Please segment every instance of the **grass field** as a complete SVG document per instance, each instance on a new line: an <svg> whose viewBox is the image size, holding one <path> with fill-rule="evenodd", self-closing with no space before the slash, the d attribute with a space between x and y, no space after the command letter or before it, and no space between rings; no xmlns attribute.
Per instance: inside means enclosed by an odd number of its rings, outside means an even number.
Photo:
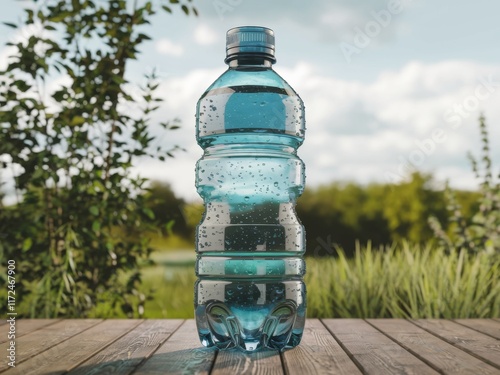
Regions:
<svg viewBox="0 0 500 375"><path fill-rule="evenodd" d="M337 258L307 259L307 273L305 278L307 289L308 317L377 318L389 317L420 318L473 318L500 317L500 257L483 254L471 256L464 252L448 254L440 249L411 247L406 243L383 251L375 251L370 248L358 248L354 259L346 259L341 251ZM146 302L145 316L149 318L193 318L193 288L196 278L194 274L194 251L155 252L152 256L158 265L143 268L143 291L153 290L153 299Z"/></svg>
<svg viewBox="0 0 500 375"><path fill-rule="evenodd" d="M142 289L146 292L150 290L153 291L153 299L146 302L145 309L145 317L150 318L193 318L193 293L194 283L196 279L194 268L195 260L195 254L194 250L185 250L183 251L155 252L151 255L157 265L143 268L143 282Z"/></svg>

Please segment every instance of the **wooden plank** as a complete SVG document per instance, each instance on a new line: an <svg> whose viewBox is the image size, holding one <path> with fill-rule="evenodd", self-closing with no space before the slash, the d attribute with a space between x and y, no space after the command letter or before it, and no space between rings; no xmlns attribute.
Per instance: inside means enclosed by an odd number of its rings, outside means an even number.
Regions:
<svg viewBox="0 0 500 375"><path fill-rule="evenodd" d="M453 321L466 326L480 332L500 340L500 325L499 323L489 319L454 319Z"/></svg>
<svg viewBox="0 0 500 375"><path fill-rule="evenodd" d="M57 323L60 319L31 319L17 318L15 326L16 330L16 339L25 335L31 332L39 329L46 326ZM10 326L7 324L3 324L5 325L0 326L0 343L3 343L9 341L7 335Z"/></svg>
<svg viewBox="0 0 500 375"><path fill-rule="evenodd" d="M182 323L182 319L172 320L147 320L116 341L106 348L90 358L76 368L68 373L72 375L81 375L105 373L125 375L130 374L144 359L149 357Z"/></svg>
<svg viewBox="0 0 500 375"><path fill-rule="evenodd" d="M214 366L211 375L218 375L251 374L254 375L277 375L284 374L279 352L271 350L247 354L237 350L231 350L229 351L223 351L219 352L216 358Z"/></svg>
<svg viewBox="0 0 500 375"><path fill-rule="evenodd" d="M5 374L34 375L46 374L55 375L63 374L72 369L98 352L142 322L141 320L112 319L104 321L61 343L31 358L12 369L6 371Z"/></svg>
<svg viewBox="0 0 500 375"><path fill-rule="evenodd" d="M422 359L432 367L444 374L468 374L472 375L483 374L499 374L498 370L479 359L452 345L403 319L370 319L367 321L406 349Z"/></svg>
<svg viewBox="0 0 500 375"><path fill-rule="evenodd" d="M366 322L360 319L324 319L323 321L331 333L335 336L342 346L363 370L364 374L413 374L417 375L432 374L437 374L439 373L421 360L390 339Z"/></svg>
<svg viewBox="0 0 500 375"><path fill-rule="evenodd" d="M303 375L311 373L323 374L323 373L352 375L361 374L361 372L321 322L316 319L307 319L305 328L302 340L299 346L291 350L286 351L282 354L284 366L288 375Z"/></svg>
<svg viewBox="0 0 500 375"><path fill-rule="evenodd" d="M70 319L59 321L54 319L54 324L49 325L27 334L16 340L16 362L18 364L48 349L65 341L71 337L97 324L103 320L96 319L92 320L76 319ZM5 353L8 347L8 343L4 343L0 345L0 352ZM7 362L0 362L0 372L8 368Z"/></svg>
<svg viewBox="0 0 500 375"><path fill-rule="evenodd" d="M500 368L500 341L454 322L447 320L437 319L419 320L411 321L429 332L462 349L484 360L490 364Z"/></svg>
<svg viewBox="0 0 500 375"><path fill-rule="evenodd" d="M184 322L180 328L148 359L134 373L134 375L150 375L152 374L163 375L167 373L170 375L181 374L189 374L208 375L212 367L216 354L216 349L202 347L198 338L196 326L194 320L191 319Z"/></svg>

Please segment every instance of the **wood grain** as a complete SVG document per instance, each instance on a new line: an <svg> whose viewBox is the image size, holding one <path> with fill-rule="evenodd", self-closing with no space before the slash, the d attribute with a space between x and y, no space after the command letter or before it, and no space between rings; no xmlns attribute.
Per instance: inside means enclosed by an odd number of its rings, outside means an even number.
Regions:
<svg viewBox="0 0 500 375"><path fill-rule="evenodd" d="M68 373L72 375L118 374L122 375L164 374L237 375L241 374L276 375L343 374L347 375L396 374L500 374L500 341L497 337L500 321L494 319L432 320L372 319L366 321L359 319L308 319L301 344L297 347L279 354L274 351L264 351L249 355L236 351L218 351L202 347L199 341L194 320L86 320L82 319L54 320L34 320L24 319L17 322L21 335L16 338L16 368L8 368L6 360L0 361L0 375L56 375ZM4 342L0 347L1 351L8 352Z"/></svg>
<svg viewBox="0 0 500 375"><path fill-rule="evenodd" d="M6 371L5 374L32 375L55 375L64 374L92 356L139 324L140 320L113 319L104 321L61 343L20 364L14 368Z"/></svg>
<svg viewBox="0 0 500 375"><path fill-rule="evenodd" d="M450 343L484 360L494 366L500 368L500 341L454 322L447 320L429 319L427 320L412 320L413 323L419 326Z"/></svg>
<svg viewBox="0 0 500 375"><path fill-rule="evenodd" d="M93 320L75 319L69 319L61 321L54 320L54 324L47 325L37 330L31 332L19 338L16 338L16 362L19 364L40 353L48 349L65 341L75 335L97 324L102 321L97 319ZM8 367L6 360L0 363L0 371L7 369ZM1 353L5 353L7 349L7 343L0 344Z"/></svg>
<svg viewBox="0 0 500 375"><path fill-rule="evenodd" d="M182 324L180 328L174 332L160 348L135 371L133 375L149 375L154 374L163 375L168 373L169 375L184 374L189 374L208 375L213 365L216 354L216 350L202 347L197 335L196 325L194 320L188 320Z"/></svg>
<svg viewBox="0 0 500 375"><path fill-rule="evenodd" d="M15 325L16 331L16 339L17 339L31 332L46 326L57 323L60 320L56 319L28 319L18 318ZM0 326L0 344L8 341L7 335L9 328L9 324L4 324Z"/></svg>
<svg viewBox="0 0 500 375"><path fill-rule="evenodd" d="M282 354L284 365L288 375L303 375L311 373L322 374L340 374L351 375L362 374L346 353L340 346L331 334L319 320L315 319L307 319L305 328L302 340L299 346L291 350L286 351Z"/></svg>
<svg viewBox="0 0 500 375"><path fill-rule="evenodd" d="M178 319L176 320L149 320L144 322L116 341L106 348L90 358L68 373L74 375L103 374L103 373L124 375L131 374L136 367L146 358L150 356L178 327L182 324L183 320Z"/></svg>
<svg viewBox="0 0 500 375"><path fill-rule="evenodd" d="M324 319L323 321L331 333L341 342L343 347L362 368L365 374L413 374L417 375L432 374L438 374L438 372L377 330L366 322L360 319Z"/></svg>
<svg viewBox="0 0 500 375"><path fill-rule="evenodd" d="M453 321L466 326L480 332L497 339L500 339L500 326L499 322L495 322L494 320L486 319L454 319Z"/></svg>
<svg viewBox="0 0 500 375"><path fill-rule="evenodd" d="M271 350L247 354L234 350L229 351L222 351L218 353L211 375L233 375L237 374L260 375L280 375L284 373L279 352Z"/></svg>
<svg viewBox="0 0 500 375"><path fill-rule="evenodd" d="M480 374L489 375L498 374L498 370L479 359L435 336L405 320L401 319L369 319L367 321L406 349L414 354L439 371L444 374L466 374L475 375Z"/></svg>

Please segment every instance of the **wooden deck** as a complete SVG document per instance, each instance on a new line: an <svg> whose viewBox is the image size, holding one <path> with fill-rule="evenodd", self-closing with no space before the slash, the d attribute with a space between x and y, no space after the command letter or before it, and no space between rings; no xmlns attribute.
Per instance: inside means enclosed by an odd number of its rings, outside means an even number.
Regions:
<svg viewBox="0 0 500 375"><path fill-rule="evenodd" d="M16 321L16 368L8 367L6 356L9 346L7 335L8 324L3 320L0 324L0 373L25 375L72 374L86 375L97 374L228 374L232 375L247 374L295 374L299 375L320 374L414 374L418 375L433 374L500 374L500 319L442 320L410 320L389 319L385 320L338 319L308 320L302 342L299 347L282 353L267 351L248 355L233 351L218 351L201 347L196 334L195 323L191 320L21 320Z"/></svg>

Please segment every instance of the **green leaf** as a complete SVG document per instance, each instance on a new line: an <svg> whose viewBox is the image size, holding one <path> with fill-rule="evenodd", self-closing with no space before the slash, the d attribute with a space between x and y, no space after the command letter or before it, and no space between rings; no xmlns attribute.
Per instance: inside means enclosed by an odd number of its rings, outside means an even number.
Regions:
<svg viewBox="0 0 500 375"><path fill-rule="evenodd" d="M71 121L70 125L73 126L81 125L85 123L86 119L80 116L74 116Z"/></svg>
<svg viewBox="0 0 500 375"><path fill-rule="evenodd" d="M181 8L183 12L187 15L189 15L189 10L187 6L186 5L182 5Z"/></svg>
<svg viewBox="0 0 500 375"><path fill-rule="evenodd" d="M175 223L175 220L171 220L165 225L165 229L167 233L167 234L171 235L172 234L172 230Z"/></svg>
<svg viewBox="0 0 500 375"><path fill-rule="evenodd" d="M29 250L32 246L32 239L30 238L26 238L23 242L22 251L25 252Z"/></svg>
<svg viewBox="0 0 500 375"><path fill-rule="evenodd" d="M171 8L166 6L162 6L162 7L166 12L171 13L172 13L172 12Z"/></svg>
<svg viewBox="0 0 500 375"><path fill-rule="evenodd" d="M96 220L92 224L92 229L95 233L99 233L101 228L101 226L100 222Z"/></svg>
<svg viewBox="0 0 500 375"><path fill-rule="evenodd" d="M3 22L3 24L9 27L13 28L17 28L17 25L13 24L14 23Z"/></svg>
<svg viewBox="0 0 500 375"><path fill-rule="evenodd" d="M99 215L99 210L97 206L90 206L89 209L89 211L92 215L97 216Z"/></svg>
<svg viewBox="0 0 500 375"><path fill-rule="evenodd" d="M27 84L25 80L17 80L12 83L22 92L26 92L30 87L31 86Z"/></svg>
<svg viewBox="0 0 500 375"><path fill-rule="evenodd" d="M122 77L118 75L113 75L111 79L117 84L121 84L126 83L126 80Z"/></svg>
<svg viewBox="0 0 500 375"><path fill-rule="evenodd" d="M143 208L144 215L145 213L149 218L153 220L155 219L155 215L153 211L149 208Z"/></svg>
<svg viewBox="0 0 500 375"><path fill-rule="evenodd" d="M153 39L149 36L145 34L141 33L139 35L138 33L137 40L143 41L141 40L149 40Z"/></svg>

